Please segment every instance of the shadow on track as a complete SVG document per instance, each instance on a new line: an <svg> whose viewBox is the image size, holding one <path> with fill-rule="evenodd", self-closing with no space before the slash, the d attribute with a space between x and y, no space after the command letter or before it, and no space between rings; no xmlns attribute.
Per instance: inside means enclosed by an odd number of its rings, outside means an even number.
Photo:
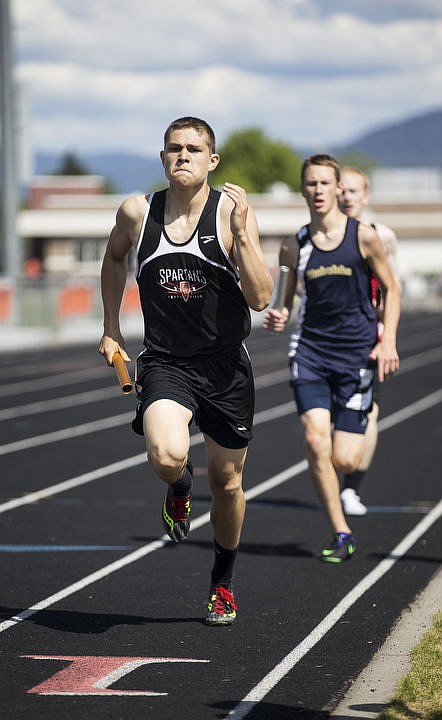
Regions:
<svg viewBox="0 0 442 720"><path fill-rule="evenodd" d="M246 554L262 556L301 557L316 557L314 552L305 549L297 543L265 544L241 542L240 547L241 554ZM191 538L187 538L184 544L188 547L196 547L209 550L213 549L213 541L195 540ZM154 541L156 538L141 536L132 536L128 539L132 541L147 544ZM179 546L171 543L163 549L175 551Z"/></svg>
<svg viewBox="0 0 442 720"><path fill-rule="evenodd" d="M66 611L53 611L43 610L28 618L23 622L31 622L36 625L63 632L69 632L79 634L98 634L103 633L115 626L140 626L152 624L171 624L176 623L183 624L194 623L205 625L204 619L200 617L189 618L179 617L153 617L110 614L101 614ZM2 606L0 610L0 617L7 619L23 612L23 608L9 608Z"/></svg>

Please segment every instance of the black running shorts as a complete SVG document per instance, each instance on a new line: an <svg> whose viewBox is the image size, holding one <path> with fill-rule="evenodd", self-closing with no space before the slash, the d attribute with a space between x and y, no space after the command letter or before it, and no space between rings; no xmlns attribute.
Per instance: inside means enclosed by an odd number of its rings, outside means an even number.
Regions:
<svg viewBox="0 0 442 720"><path fill-rule="evenodd" d="M201 431L209 436L221 446L234 449L245 447L252 438L252 431L255 397L254 384L250 360L246 348L242 345L221 355L211 356L197 356L190 358L181 358L155 353L145 350L138 356L136 371L136 390L140 401L133 427L136 433L142 428L142 415L148 406L159 399L171 399L190 409L193 414L193 418Z"/></svg>

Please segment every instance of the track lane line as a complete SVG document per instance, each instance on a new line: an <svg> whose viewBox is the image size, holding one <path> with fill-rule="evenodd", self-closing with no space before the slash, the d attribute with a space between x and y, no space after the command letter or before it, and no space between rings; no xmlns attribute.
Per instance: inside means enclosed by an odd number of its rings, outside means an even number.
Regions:
<svg viewBox="0 0 442 720"><path fill-rule="evenodd" d="M35 447L76 438L96 432L127 424L134 418L134 411L129 412L116 415L96 421L92 421L74 426L11 442L0 445L0 456L10 454Z"/></svg>
<svg viewBox="0 0 442 720"><path fill-rule="evenodd" d="M442 517L442 499L438 504L402 539L384 560L380 561L378 565L356 584L352 589L294 649L289 653L255 686L225 718L232 720L243 720L253 709L334 626L351 607L403 557L431 526Z"/></svg>
<svg viewBox="0 0 442 720"><path fill-rule="evenodd" d="M0 421L10 420L19 417L45 413L102 401L117 397L117 387L114 385L94 390L87 391L66 396L9 407L0 410Z"/></svg>
<svg viewBox="0 0 442 720"><path fill-rule="evenodd" d="M83 578L8 619L0 624L0 633L13 627L40 611L100 580L118 570L161 548L170 541L168 535L164 535L157 540L144 545L131 553ZM381 572L380 577L387 572L392 564L388 565L388 559L397 560L414 542L409 539L418 533L417 538L442 515L442 499L418 524L390 554L388 558L380 563L377 567L383 568L386 562L386 569ZM254 498L283 483L301 473L307 469L307 462L305 459L251 488L245 492L246 500ZM327 624L339 608L343 608L340 617L356 600L347 605L348 598L352 598L355 592L368 578L375 577L367 586L364 592L379 579L375 574L376 568L370 574L353 589L317 627L322 629L323 623L326 628L314 642L315 645L331 626ZM82 484L106 475L106 471L118 472L121 465L125 470L127 461L122 461L81 476ZM416 406L416 414L425 410L442 400L442 389L437 392L407 407L404 411ZM267 679L277 677L276 684L283 675L277 675L287 663L286 658L273 670L252 692L258 697L269 684ZM291 665L292 659L298 657L300 647L306 648L299 657L299 660L310 648L308 638L315 637L314 633L319 634L316 629L293 651L287 657L289 666L284 675L288 672L298 660ZM239 713L246 710L245 714L238 714L235 720L245 717L251 708L250 702L257 704L250 692L237 707ZM192 520L192 530L198 529L210 522L210 511ZM396 419L390 426L402 422L410 417L409 413L401 414L395 413ZM204 441L201 433L191 437L191 445L199 444ZM135 466L145 460L145 453L130 459ZM261 422L267 422L273 410L263 411L265 418ZM427 400L433 397L432 404ZM25 501L27 497L16 500ZM69 483L78 479L73 478ZM59 486L67 484L61 482ZM421 531L417 528L426 528ZM266 690L263 696L270 691Z"/></svg>
<svg viewBox="0 0 442 720"><path fill-rule="evenodd" d="M91 367L78 370L56 373L33 379L16 381L12 383L6 383L1 386L1 392L3 396L21 394L25 392L35 392L56 387L66 387L64 386L90 381L104 377L104 367L96 368L98 367L90 368Z"/></svg>
<svg viewBox="0 0 442 720"><path fill-rule="evenodd" d="M131 457L108 465L36 491L28 493L21 497L12 499L0 504L0 514L47 498L55 494L58 494L101 478L136 466L146 461L146 451ZM256 413L254 425L258 425L287 415L293 412L293 401ZM191 447L202 444L204 440L202 433L196 433L190 437L190 443Z"/></svg>
<svg viewBox="0 0 442 720"><path fill-rule="evenodd" d="M0 409L0 421L7 420L32 414L38 414L91 403L106 399L110 399L117 396L115 384L98 389L56 398L18 405ZM442 359L442 345L409 357L401 361L397 376L428 364L432 364ZM263 389L289 380L289 372L287 367L255 377L255 386L257 390ZM0 392L4 395L4 386L0 386ZM55 387L54 383L48 387Z"/></svg>
<svg viewBox="0 0 442 720"><path fill-rule="evenodd" d="M38 501L59 493L63 492L111 474L122 471L140 464L146 460L146 452L139 454L97 469L62 482L5 502L0 505L0 514ZM379 432L430 408L442 401L442 388L383 419L377 424ZM293 400L255 414L254 426L286 416L293 412ZM203 436L201 432L190 437L190 447L203 443Z"/></svg>
<svg viewBox="0 0 442 720"><path fill-rule="evenodd" d="M0 456L55 442L63 441L76 437L129 423L135 411L131 412L93 421L32 437L0 445ZM37 410L34 412L45 412L50 410L59 409L101 400L107 399L115 394L114 386L90 393L82 393L65 399L61 398L54 401L43 401L32 405L41 407L45 402L54 403L58 402L58 407L54 404L50 407ZM431 364L442 359L442 346L430 351L426 351L406 359L402 362L397 375L409 372L426 364ZM289 380L289 374L287 369L283 369L257 377L254 382L257 390L263 389ZM15 408L8 408L0 411L0 420L9 419L27 414L26 405ZM79 398L78 402L63 403L75 397ZM96 396L92 401L87 398L92 394ZM11 412L16 409L20 411L15 415Z"/></svg>

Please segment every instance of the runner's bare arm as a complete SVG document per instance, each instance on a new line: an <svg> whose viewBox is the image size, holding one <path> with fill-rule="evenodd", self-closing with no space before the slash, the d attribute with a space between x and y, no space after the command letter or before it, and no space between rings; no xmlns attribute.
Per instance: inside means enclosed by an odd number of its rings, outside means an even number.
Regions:
<svg viewBox="0 0 442 720"><path fill-rule="evenodd" d="M101 287L104 316L104 325L103 334L99 347L99 351L104 357L108 365L112 365L112 360L114 353L119 352L125 361L129 361L130 359L125 349L124 340L121 333L119 319L119 313L127 276L127 257L136 240L136 232L139 220L139 198L129 198L120 207L117 213L115 224L111 232L103 260L101 274Z"/></svg>
<svg viewBox="0 0 442 720"><path fill-rule="evenodd" d="M223 189L233 203L227 207L229 227L225 228L228 222L224 221L223 238L230 232L230 245L227 237L226 248L233 258L239 269L241 281L241 288L247 302L252 309L259 311L263 310L269 303L273 287L273 282L262 252L259 241L258 227L254 211L250 206L245 191L240 187L226 182Z"/></svg>
<svg viewBox="0 0 442 720"><path fill-rule="evenodd" d="M362 254L366 259L379 281L384 292L385 301L384 314L384 329L381 340L375 346L369 356L373 359L378 361L378 375L381 382L386 378L395 373L400 365L396 347L396 340L397 330L400 314L400 290L391 270L381 241L374 229L370 226L360 223L359 228L359 243Z"/></svg>
<svg viewBox="0 0 442 720"><path fill-rule="evenodd" d="M392 274L401 289L401 280L398 259L398 240L395 232L389 227L378 222L375 229L382 242Z"/></svg>

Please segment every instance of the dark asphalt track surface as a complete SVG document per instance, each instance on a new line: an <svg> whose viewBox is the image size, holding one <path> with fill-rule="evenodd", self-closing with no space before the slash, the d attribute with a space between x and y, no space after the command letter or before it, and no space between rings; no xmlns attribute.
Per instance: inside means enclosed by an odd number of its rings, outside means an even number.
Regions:
<svg viewBox="0 0 442 720"><path fill-rule="evenodd" d="M164 488L145 462L144 441L129 429L136 398L121 395L112 370L106 368L93 345L0 353L0 564L0 655L1 669L0 716L4 720L204 720L238 718L279 720L325 718L384 641L396 620L433 576L441 561L442 372L442 324L437 313L404 314L399 332L400 372L381 387L381 418L378 451L361 493L370 510L365 517L350 519L359 546L354 559L337 567L319 563L317 556L331 534L306 472L302 435L287 382L286 357L288 334L276 336L255 328L248 342L257 380L255 436L249 451L244 479L248 505L234 584L240 615L231 628L209 628L203 623L213 553L204 447L197 429L192 427L191 459L195 467L192 531L186 544L174 546L164 538L160 517ZM139 346L133 342L128 345L134 359Z"/></svg>

